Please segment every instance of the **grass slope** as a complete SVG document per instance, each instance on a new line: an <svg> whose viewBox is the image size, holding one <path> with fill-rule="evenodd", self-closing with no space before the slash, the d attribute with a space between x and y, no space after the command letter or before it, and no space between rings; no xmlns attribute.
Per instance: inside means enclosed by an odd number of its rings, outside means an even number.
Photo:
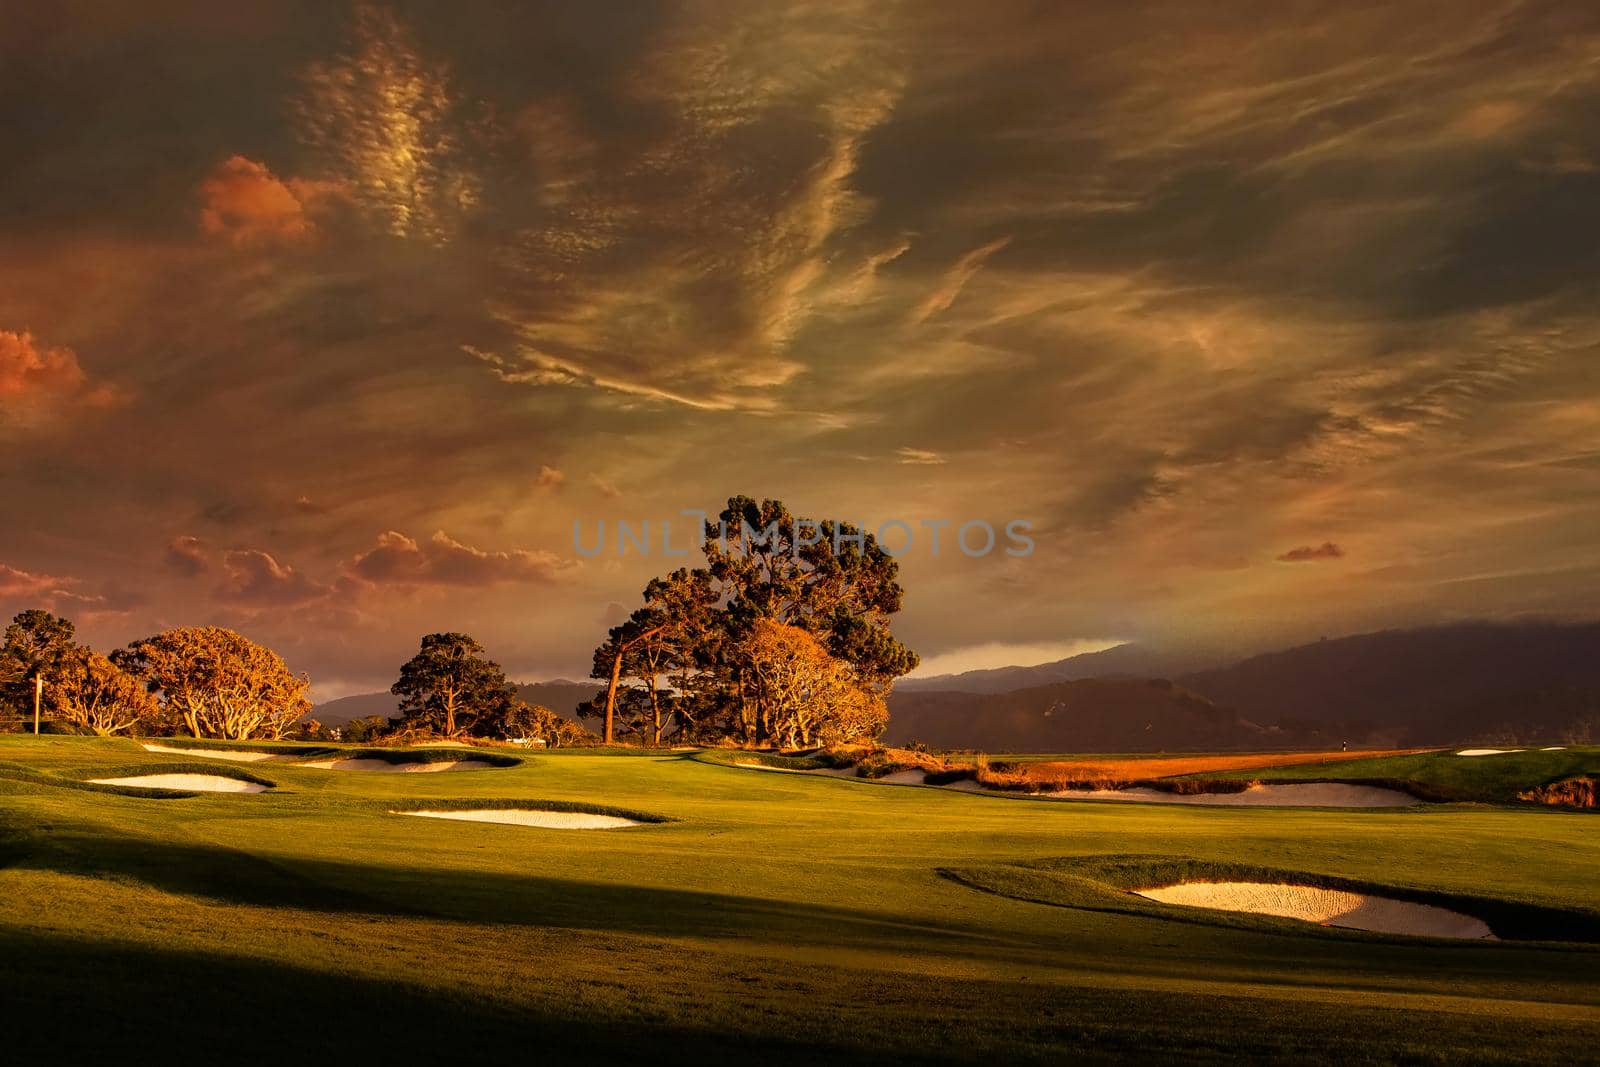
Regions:
<svg viewBox="0 0 1600 1067"><path fill-rule="evenodd" d="M1507 804L1517 802L1518 792L1575 777L1600 775L1600 747L1569 747L1549 752L1537 749L1486 756L1461 757L1451 750L1322 764L1210 773L1190 776L1195 779L1228 780L1248 779L1279 782L1322 780L1407 784L1417 795L1432 799Z"/></svg>
<svg viewBox="0 0 1600 1067"><path fill-rule="evenodd" d="M171 764L125 740L1 737L0 754L0 920L0 981L8 991L7 1060L69 1062L138 1054L168 1062L279 1063L342 1056L447 1061L533 1054L547 1062L617 1059L705 1063L709 1057L758 1056L770 1062L1236 1060L1242 1057L1352 1063L1585 1060L1600 1039L1599 951L1587 944L1442 944L1319 930L1314 937L1262 923L1178 922L1142 909L1064 907L972 888L940 872L1178 856L1186 863L1260 867L1562 911L1592 912L1600 861L1592 815L1455 804L1391 812L1034 803L719 766L680 752L625 759L587 753L542 752L513 767L460 775L343 774L272 764L273 791L157 800L52 785L111 767L125 773ZM465 803L562 802L675 820L617 831L556 831L393 817L388 808Z"/></svg>

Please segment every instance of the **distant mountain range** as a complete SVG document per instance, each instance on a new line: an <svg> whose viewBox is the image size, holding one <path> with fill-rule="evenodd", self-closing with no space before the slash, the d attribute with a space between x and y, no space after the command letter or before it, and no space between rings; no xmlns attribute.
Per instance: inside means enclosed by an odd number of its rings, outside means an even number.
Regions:
<svg viewBox="0 0 1600 1067"><path fill-rule="evenodd" d="M889 699L890 724L884 741L900 745L915 740L936 748L970 748L993 752L1130 752L1160 750L1215 750L1283 747L1289 742L1278 731L1243 719L1235 712L1167 680L1106 678L1064 681L1001 693L976 693L931 690L895 691Z"/></svg>
<svg viewBox="0 0 1600 1067"><path fill-rule="evenodd" d="M894 744L916 739L935 746L1022 751L1123 751L1351 745L1447 745L1476 740L1553 740L1588 727L1600 736L1600 623L1479 623L1374 633L1328 640L1254 657L1225 667L1179 673L1166 688L1126 677L1128 666L1162 662L1159 655L1130 645L1035 667L983 671L898 686L890 698L891 724L886 738ZM1001 692L992 687L1012 683L1019 687Z"/></svg>
<svg viewBox="0 0 1600 1067"><path fill-rule="evenodd" d="M397 699L388 692L375 692L344 697L316 705L310 715L327 726L340 726L354 719L375 715L391 717L397 714ZM519 695L531 704L542 705L568 718L576 719L576 706L596 695L598 682L575 682L559 678L552 681L518 685Z"/></svg>
<svg viewBox="0 0 1600 1067"><path fill-rule="evenodd" d="M1277 723L1305 737L1327 740L1346 736L1399 744L1450 744L1477 739L1552 739L1588 720L1600 732L1600 623L1479 623L1374 633L1327 640L1247 659L1228 667L1190 674L1177 679L1181 684L1256 721Z"/></svg>
<svg viewBox="0 0 1600 1067"><path fill-rule="evenodd" d="M1032 667L1013 667L899 682L889 699L890 726L884 740L898 745L914 739L934 746L1002 751L1169 751L1355 745L1448 745L1476 741L1554 741L1587 728L1600 737L1600 623L1480 623L1380 632L1320 641L1218 667L1130 644ZM574 718L577 705L595 695L599 683L561 680L520 686L523 698ZM316 706L312 715L329 726L367 715L394 715L395 699L386 692L347 697Z"/></svg>
<svg viewBox="0 0 1600 1067"><path fill-rule="evenodd" d="M1027 667L1014 666L902 680L896 683L895 693L936 690L975 693L1002 693L1059 682L1093 678L1169 678L1214 665L1215 659L1196 654L1171 653L1131 643L1095 652L1075 655L1058 661Z"/></svg>

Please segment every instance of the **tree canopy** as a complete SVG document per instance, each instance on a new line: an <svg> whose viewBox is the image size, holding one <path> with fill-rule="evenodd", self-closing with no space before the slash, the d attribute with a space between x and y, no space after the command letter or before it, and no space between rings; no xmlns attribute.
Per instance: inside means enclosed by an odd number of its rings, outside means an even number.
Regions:
<svg viewBox="0 0 1600 1067"><path fill-rule="evenodd" d="M51 711L56 717L102 736L113 735L137 726L156 724L162 717L162 707L140 679L126 672L101 653L88 648L79 648L66 655L58 665L54 684L49 687Z"/></svg>
<svg viewBox="0 0 1600 1067"><path fill-rule="evenodd" d="M399 698L400 725L410 729L429 729L451 738L467 733L491 734L497 732L517 693L500 666L485 656L483 647L466 633L432 633L421 638L420 651L404 665L390 692Z"/></svg>
<svg viewBox="0 0 1600 1067"><path fill-rule="evenodd" d="M73 622L41 609L29 609L18 613L7 627L0 642L0 701L18 715L31 707L36 679L44 679L47 685L58 674L69 657L79 650Z"/></svg>
<svg viewBox="0 0 1600 1067"><path fill-rule="evenodd" d="M611 631L595 652L592 675L607 685L581 712L603 720L608 743L621 731L658 745L668 737L705 742L729 736L745 744L795 743L876 737L886 722L881 701L895 679L917 666L917 655L891 634L888 620L903 604L897 564L872 535L842 521L798 519L779 501L738 496L704 529L705 568L678 570L645 586L642 606ZM795 670L800 659L810 665L798 687L778 686L777 675ZM818 707L832 726L812 719ZM804 711L793 705L804 693Z"/></svg>
<svg viewBox="0 0 1600 1067"><path fill-rule="evenodd" d="M133 643L113 656L116 664L143 681L169 714L182 723L192 736L242 740L256 738L281 739L311 707L306 695L310 679L292 673L278 654L230 630L218 627L177 628Z"/></svg>

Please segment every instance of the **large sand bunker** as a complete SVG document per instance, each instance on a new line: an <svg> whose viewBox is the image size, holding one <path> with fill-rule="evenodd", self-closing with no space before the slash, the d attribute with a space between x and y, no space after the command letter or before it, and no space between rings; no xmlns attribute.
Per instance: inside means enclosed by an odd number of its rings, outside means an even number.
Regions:
<svg viewBox="0 0 1600 1067"><path fill-rule="evenodd" d="M1137 891L1137 895L1163 903L1290 918L1325 925L1385 933L1447 938L1496 939L1487 924L1476 918L1439 907L1360 893L1281 883L1229 882L1201 882L1180 884Z"/></svg>
<svg viewBox="0 0 1600 1067"><path fill-rule="evenodd" d="M141 745L146 751L239 762L256 762L280 760L293 758L282 754L237 750L221 750L172 747L156 744Z"/></svg>
<svg viewBox="0 0 1600 1067"><path fill-rule="evenodd" d="M390 812L394 814L461 821L507 824L557 829L607 829L643 825L638 821L622 817L588 812L575 812L529 809L484 809L455 811L416 811Z"/></svg>
<svg viewBox="0 0 1600 1067"><path fill-rule="evenodd" d="M1219 792L1183 794L1144 787L1108 790L1068 790L1031 794L989 790L972 781L952 782L948 788L1048 800L1094 800L1220 806L1269 806L1375 808L1413 806L1423 802L1403 791L1379 787L1341 783L1255 784L1240 792Z"/></svg>
<svg viewBox="0 0 1600 1067"><path fill-rule="evenodd" d="M1458 756L1473 757L1515 753L1525 751L1521 748L1509 749L1481 748L1475 749L1460 750L1456 753Z"/></svg>
<svg viewBox="0 0 1600 1067"><path fill-rule="evenodd" d="M1065 789L1030 793L990 788L968 778L941 786L950 790L1026 799L1076 801L1092 800L1220 806L1276 806L1301 807L1387 808L1415 806L1424 802L1401 790L1345 783L1322 783L1254 784L1238 792L1179 793L1144 787L1117 789ZM799 769L770 766L754 762L738 762L735 767L781 773L840 777L873 784L926 785L926 773L918 769L904 769L879 778L859 778L854 768Z"/></svg>
<svg viewBox="0 0 1600 1067"><path fill-rule="evenodd" d="M495 765L484 760L472 759L426 762L420 761L393 762L372 758L344 758L307 762L296 765L305 768L398 773L430 773L452 771L469 771L493 769Z"/></svg>
<svg viewBox="0 0 1600 1067"><path fill-rule="evenodd" d="M123 786L136 788L210 792L257 793L264 791L267 787L259 783L215 775L175 773L112 778L92 779L95 784Z"/></svg>

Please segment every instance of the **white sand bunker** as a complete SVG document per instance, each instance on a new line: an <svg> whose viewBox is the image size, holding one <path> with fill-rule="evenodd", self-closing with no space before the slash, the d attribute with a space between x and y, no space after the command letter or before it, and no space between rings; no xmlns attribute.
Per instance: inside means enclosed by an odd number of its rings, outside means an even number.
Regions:
<svg viewBox="0 0 1600 1067"><path fill-rule="evenodd" d="M466 760L427 762L419 761L397 762L368 758L347 758L307 762L296 765L305 768L394 773L431 773L451 771L469 771L493 769L494 765L484 760L470 759Z"/></svg>
<svg viewBox="0 0 1600 1067"><path fill-rule="evenodd" d="M390 812L394 814L463 821L507 824L557 829L607 829L643 825L638 821L621 817L587 812L574 812L528 809L485 809L456 811L416 811Z"/></svg>
<svg viewBox="0 0 1600 1067"><path fill-rule="evenodd" d="M1460 750L1456 753L1458 756L1471 757L1483 756L1521 752L1525 750L1520 748L1510 749L1481 748L1475 749Z"/></svg>
<svg viewBox="0 0 1600 1067"><path fill-rule="evenodd" d="M1496 939L1487 924L1476 918L1439 907L1352 892L1280 883L1226 882L1181 884L1137 891L1137 895L1163 903L1290 918L1330 926L1404 935L1472 939Z"/></svg>
<svg viewBox="0 0 1600 1067"><path fill-rule="evenodd" d="M266 787L258 783L214 775L176 773L113 778L92 779L93 783L139 788L210 792L255 793L263 792Z"/></svg>
<svg viewBox="0 0 1600 1067"><path fill-rule="evenodd" d="M1380 808L1413 806L1423 802L1403 791L1379 787L1341 783L1254 784L1240 792L1225 792L1182 794L1143 787L1109 790L1065 790L1036 794L1026 794L986 789L976 782L960 781L947 787L960 790L1052 800L1097 800L1219 806L1258 806Z"/></svg>
<svg viewBox="0 0 1600 1067"><path fill-rule="evenodd" d="M141 745L146 751L239 762L256 762L280 760L292 758L281 754L236 750L220 750L171 747L158 744L145 744Z"/></svg>
<svg viewBox="0 0 1600 1067"><path fill-rule="evenodd" d="M1561 751L1565 750L1566 746L1546 746L1548 747L1541 748L1540 751Z"/></svg>

